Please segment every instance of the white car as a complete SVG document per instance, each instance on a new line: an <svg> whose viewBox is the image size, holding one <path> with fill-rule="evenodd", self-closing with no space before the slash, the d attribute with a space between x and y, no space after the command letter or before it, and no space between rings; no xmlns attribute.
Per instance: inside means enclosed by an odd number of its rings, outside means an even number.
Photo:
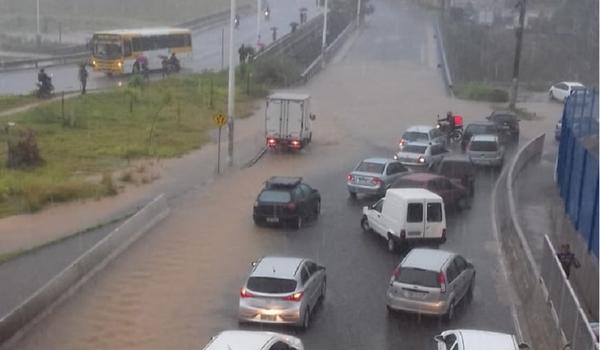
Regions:
<svg viewBox="0 0 600 350"><path fill-rule="evenodd" d="M564 102L568 96L569 96L576 90L581 90L586 89L584 85L578 82L561 82L552 86L549 90L549 95L550 99L554 99L559 101Z"/></svg>
<svg viewBox="0 0 600 350"><path fill-rule="evenodd" d="M280 333L257 331L243 331L231 330L222 332L213 338L202 350L230 350L234 349L257 350L305 350L301 340L295 337Z"/></svg>
<svg viewBox="0 0 600 350"><path fill-rule="evenodd" d="M399 148L401 149L407 144L413 142L420 142L428 144L435 144L446 145L446 139L444 135L437 127L422 125L415 125L417 126L412 126L407 129L402 136L399 142Z"/></svg>
<svg viewBox="0 0 600 350"><path fill-rule="evenodd" d="M459 329L457 330L447 330L436 336L434 338L438 346L438 350L479 350L483 349L488 350L509 350L530 349L527 344L517 342L516 337L510 334L478 330L471 330Z"/></svg>
<svg viewBox="0 0 600 350"><path fill-rule="evenodd" d="M444 156L448 154L448 150L441 144L432 144L420 142L411 142L404 145L398 153L393 157L405 166L413 166L430 168L437 164L442 160Z"/></svg>

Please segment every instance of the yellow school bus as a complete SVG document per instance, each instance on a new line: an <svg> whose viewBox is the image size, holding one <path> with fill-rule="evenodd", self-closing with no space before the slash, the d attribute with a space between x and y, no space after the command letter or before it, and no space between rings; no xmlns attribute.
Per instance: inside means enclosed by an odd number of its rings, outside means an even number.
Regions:
<svg viewBox="0 0 600 350"><path fill-rule="evenodd" d="M147 62L149 70L161 69L162 57L169 56L174 52L182 65L191 61L192 49L191 31L186 28L154 28L99 31L94 34L90 43L92 55L90 61L95 71L103 72L109 75L132 73L138 66L133 63L141 60Z"/></svg>

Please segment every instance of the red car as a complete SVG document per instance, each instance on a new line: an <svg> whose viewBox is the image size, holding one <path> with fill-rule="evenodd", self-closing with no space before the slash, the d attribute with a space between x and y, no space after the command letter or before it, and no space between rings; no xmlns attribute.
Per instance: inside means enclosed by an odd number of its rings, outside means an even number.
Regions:
<svg viewBox="0 0 600 350"><path fill-rule="evenodd" d="M405 175L401 177L392 184L391 188L423 188L431 191L442 197L445 205L454 207L460 210L468 208L471 206L471 200L468 189L461 185L459 180L452 180L444 176L430 173L419 172Z"/></svg>

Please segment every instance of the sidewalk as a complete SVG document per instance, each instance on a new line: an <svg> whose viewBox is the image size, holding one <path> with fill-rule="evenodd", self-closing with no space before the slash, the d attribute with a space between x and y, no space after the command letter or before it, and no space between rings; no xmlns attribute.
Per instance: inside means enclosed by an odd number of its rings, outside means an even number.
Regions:
<svg viewBox="0 0 600 350"><path fill-rule="evenodd" d="M516 203L520 221L530 248L538 265L542 260L544 237L547 233L556 249L563 243L570 243L572 250L581 262L583 266L579 269L572 269L570 281L582 306L586 311L591 321L598 321L598 264L596 259L595 268L595 282L588 269L582 267L586 264L590 267L594 262L584 249L578 249L577 239L579 235L565 214L562 200L559 194L558 187L554 181L555 161L557 147L547 146L544 154L539 162L531 163L524 168L516 183Z"/></svg>

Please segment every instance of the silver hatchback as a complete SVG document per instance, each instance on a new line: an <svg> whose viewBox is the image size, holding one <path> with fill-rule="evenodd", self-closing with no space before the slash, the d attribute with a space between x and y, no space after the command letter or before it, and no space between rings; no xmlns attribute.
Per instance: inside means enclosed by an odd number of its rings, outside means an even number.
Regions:
<svg viewBox="0 0 600 350"><path fill-rule="evenodd" d="M324 298L326 291L326 271L324 267L309 259L286 257L265 257L253 264L253 269L240 292L239 307L239 322L254 322L280 324L290 324L299 326L305 329L309 327L311 315L317 305Z"/></svg>
<svg viewBox="0 0 600 350"><path fill-rule="evenodd" d="M417 248L410 251L398 266L392 275L386 295L388 311L404 311L422 314L444 316L449 320L453 318L456 306L465 298L469 301L472 299L475 279L475 270L472 264L460 255L442 250Z"/></svg>
<svg viewBox="0 0 600 350"><path fill-rule="evenodd" d="M403 175L408 173L409 170L397 160L384 158L369 158L360 162L355 168L347 177L347 186L349 193L352 198L356 197L357 193L362 193L370 195L383 195L396 179Z"/></svg>
<svg viewBox="0 0 600 350"><path fill-rule="evenodd" d="M471 138L468 144L466 151L469 158L474 165L489 166L498 168L502 167L504 160L504 148L500 143L497 135L476 135Z"/></svg>

